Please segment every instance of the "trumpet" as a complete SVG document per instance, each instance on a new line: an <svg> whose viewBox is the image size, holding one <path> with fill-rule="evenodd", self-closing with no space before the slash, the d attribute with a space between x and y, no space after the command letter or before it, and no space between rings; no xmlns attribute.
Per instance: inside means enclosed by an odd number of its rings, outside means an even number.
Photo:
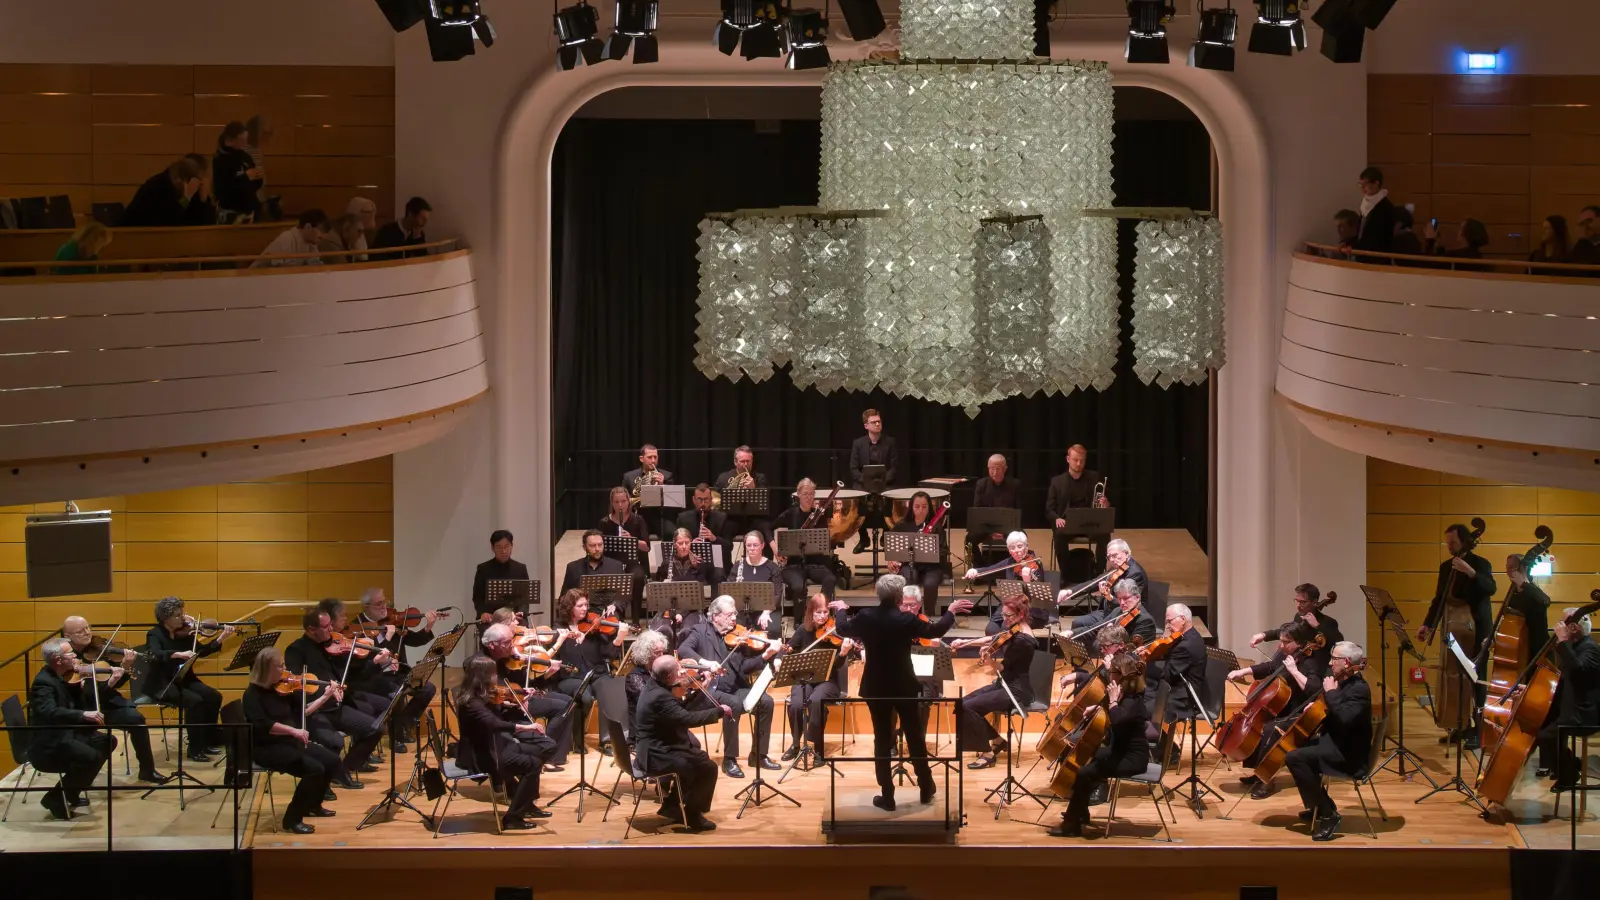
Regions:
<svg viewBox="0 0 1600 900"><path fill-rule="evenodd" d="M1095 484L1091 505L1098 507L1106 498L1107 484L1109 479L1105 478Z"/></svg>

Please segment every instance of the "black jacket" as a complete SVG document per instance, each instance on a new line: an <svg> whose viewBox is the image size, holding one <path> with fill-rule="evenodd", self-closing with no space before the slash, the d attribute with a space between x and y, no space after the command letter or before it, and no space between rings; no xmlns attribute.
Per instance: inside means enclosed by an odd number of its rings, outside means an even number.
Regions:
<svg viewBox="0 0 1600 900"><path fill-rule="evenodd" d="M1052 478L1047 487L1046 510L1052 527L1056 518L1063 518L1065 510L1091 507L1095 487L1102 479L1098 472L1086 469L1078 479L1073 479L1068 471Z"/></svg>
<svg viewBox="0 0 1600 900"><path fill-rule="evenodd" d="M1488 561L1469 550L1461 558L1470 564L1475 573L1472 577L1457 571L1452 592L1454 597L1472 609L1475 616L1485 621L1492 620L1490 609L1497 588L1492 567ZM1442 617L1446 584L1450 579L1450 573L1455 571L1450 559L1440 563L1436 586L1436 591L1423 623L1430 628L1437 628ZM1475 635L1475 640L1482 642L1489 635ZM1464 647L1463 651L1476 651L1475 647Z"/></svg>
<svg viewBox="0 0 1600 900"><path fill-rule="evenodd" d="M502 737L515 739L516 725L514 721L480 699L475 698L456 704L463 739L458 742L457 766L470 772L495 774L498 778L498 758L497 743Z"/></svg>
<svg viewBox="0 0 1600 900"><path fill-rule="evenodd" d="M1103 740L1103 745L1108 747L1112 766L1111 771L1127 771L1132 768L1131 763L1142 764L1148 762L1150 755L1147 728L1151 712L1143 695L1127 695L1120 699L1117 705L1109 710L1109 728Z"/></svg>
<svg viewBox="0 0 1600 900"><path fill-rule="evenodd" d="M898 461L896 444L893 438L887 435L881 435L877 443L873 444L868 436L864 434L852 443L849 465L853 487L858 490L864 487L863 467L867 465L885 465L885 486L892 487L896 484Z"/></svg>
<svg viewBox="0 0 1600 900"><path fill-rule="evenodd" d="M723 546L725 559L731 561L734 536L729 516L721 510L710 510L705 513L705 523L715 537L715 541ZM699 540L700 517L701 513L698 509L690 508L678 514L675 520L675 527L687 529L695 540ZM669 538L663 534L663 539Z"/></svg>
<svg viewBox="0 0 1600 900"><path fill-rule="evenodd" d="M1001 485L997 485L986 475L975 484L973 506L992 508L1021 508L1022 483L1008 474ZM986 541L988 536L983 536Z"/></svg>
<svg viewBox="0 0 1600 900"><path fill-rule="evenodd" d="M842 618L836 618L838 635L854 639L862 646L867 657L858 690L864 698L917 697L920 686L912 665L911 648L915 638L940 638L954 626L954 616L947 610L938 620L924 621L895 607L882 605L863 609Z"/></svg>
<svg viewBox="0 0 1600 900"><path fill-rule="evenodd" d="M303 746L298 739L290 735L274 734L271 729L275 723L299 727L302 700L299 694L282 695L273 689L250 684L245 689L241 697L243 714L250 725L253 745L258 747L270 744L283 744L297 749Z"/></svg>
<svg viewBox="0 0 1600 900"><path fill-rule="evenodd" d="M264 182L260 179L252 179L245 173L256 166L254 160L247 151L226 146L219 146L212 159L213 191L217 204L223 209L246 214L260 213L260 204L258 193Z"/></svg>
<svg viewBox="0 0 1600 900"><path fill-rule="evenodd" d="M1306 684L1303 689L1294 678L1285 671L1280 672L1280 667L1284 659L1284 653L1280 650L1269 659L1249 667L1253 677L1259 681L1281 674L1291 691L1290 697L1281 714L1287 715L1297 710L1314 694L1321 689L1323 678L1329 673L1325 658L1315 652L1310 656L1299 656L1296 661L1297 670L1306 677Z"/></svg>
<svg viewBox="0 0 1600 900"><path fill-rule="evenodd" d="M372 250L392 248L406 248L428 242L425 232L414 236L408 236L400 222L396 220L383 225L378 229L370 246ZM407 249L402 252L381 254L381 258L411 257L428 255L428 251L424 249Z"/></svg>
<svg viewBox="0 0 1600 900"><path fill-rule="evenodd" d="M1357 239L1353 248L1375 252L1392 252L1396 220L1394 204L1385 195L1361 221Z"/></svg>
<svg viewBox="0 0 1600 900"><path fill-rule="evenodd" d="M557 652L557 658L564 664L559 674L563 678L582 678L592 671L607 673L613 661L620 658L623 648L615 644L613 638L607 637L596 630L584 635L571 633Z"/></svg>
<svg viewBox="0 0 1600 900"><path fill-rule="evenodd" d="M1202 704L1208 703L1206 676L1207 659L1204 640L1197 629L1191 627L1179 639L1161 664L1159 679L1167 682L1171 686L1167 704L1167 717L1169 721L1199 715L1184 681L1192 688Z"/></svg>
<svg viewBox="0 0 1600 900"><path fill-rule="evenodd" d="M637 703L633 732L635 762L643 772L653 773L653 760L665 760L675 753L695 751L698 747L690 729L718 721L722 715L718 708L690 709L654 678L649 678L644 684Z"/></svg>
<svg viewBox="0 0 1600 900"><path fill-rule="evenodd" d="M1600 726L1600 646L1590 637L1586 636L1572 642L1564 642L1558 645L1555 654L1562 674L1557 690L1559 697L1557 712L1559 724L1568 725Z"/></svg>
<svg viewBox="0 0 1600 900"><path fill-rule="evenodd" d="M1532 646L1539 647L1548 639L1550 629L1548 611L1551 602L1549 596L1537 585L1530 580L1525 583L1519 588L1513 587L1505 602L1513 610L1522 614L1526 621Z"/></svg>
<svg viewBox="0 0 1600 900"><path fill-rule="evenodd" d="M504 565L492 558L479 564L475 572L472 595L475 612L479 615L493 612L497 607L487 599L487 584L489 580L507 579L516 580L526 580L530 577L526 565L514 559L509 559Z"/></svg>
<svg viewBox="0 0 1600 900"><path fill-rule="evenodd" d="M174 227L186 224L186 206L179 188L174 185L168 171L164 169L145 181L138 189L123 212L117 227Z"/></svg>
<svg viewBox="0 0 1600 900"><path fill-rule="evenodd" d="M717 662L726 658L725 672L714 680L712 687L725 693L732 693L742 688L749 687L767 663L762 654L743 648L730 652L724 639L708 621L701 621L686 629L679 641L676 655L681 659L702 659Z"/></svg>
<svg viewBox="0 0 1600 900"><path fill-rule="evenodd" d="M627 575L627 566L620 561L608 556L602 557L599 566L591 568L588 563L588 557L584 556L569 563L566 567L563 578L561 593L581 586L581 578L585 575Z"/></svg>
<svg viewBox="0 0 1600 900"><path fill-rule="evenodd" d="M1328 709L1323 731L1339 750L1345 761L1347 771L1354 772L1364 764L1370 752L1372 739L1371 698L1370 688L1360 674L1349 676L1332 695L1324 694Z"/></svg>
<svg viewBox="0 0 1600 900"><path fill-rule="evenodd" d="M192 637L172 637L162 625L156 625L147 633L146 647L140 654L147 659L149 666L144 681L138 688L139 692L147 696L155 696L169 686L185 661L172 658L173 653L195 649L197 657L202 658L215 654L221 649L221 641L197 644ZM182 680L182 684L188 684L198 678L191 667Z"/></svg>
<svg viewBox="0 0 1600 900"><path fill-rule="evenodd" d="M1072 626L1072 634L1075 639L1085 639L1091 642L1086 648L1095 653L1099 637L1109 625L1097 628L1093 634L1088 634L1086 638L1078 638L1089 629L1096 627L1108 619L1118 619L1122 614L1119 607L1114 606L1109 609L1096 611L1073 619ZM1155 638L1158 632L1157 625L1146 609L1141 606L1138 610L1134 620L1126 629L1130 638L1139 637L1146 643Z"/></svg>
<svg viewBox="0 0 1600 900"><path fill-rule="evenodd" d="M434 633L430 630L425 630L419 627L405 632L397 626L392 637L382 641L376 631L370 634L368 639L383 649L387 649L397 658L403 658L402 647L413 647L426 646L434 640ZM369 622L366 613L362 612L358 617L358 622Z"/></svg>
<svg viewBox="0 0 1600 900"><path fill-rule="evenodd" d="M63 678L50 669L41 669L34 677L29 691L28 724L38 726L92 725L84 717L85 712L93 709L92 697L86 696L80 686L68 684ZM74 728L60 727L32 732L30 753L49 749L73 740Z"/></svg>

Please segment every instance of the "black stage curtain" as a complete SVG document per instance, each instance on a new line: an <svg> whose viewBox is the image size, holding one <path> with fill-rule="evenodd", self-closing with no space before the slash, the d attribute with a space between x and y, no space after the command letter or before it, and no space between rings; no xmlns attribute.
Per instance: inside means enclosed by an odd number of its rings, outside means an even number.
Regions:
<svg viewBox="0 0 1600 900"><path fill-rule="evenodd" d="M555 155L555 448L558 528L588 527L606 512L605 491L637 464L637 446L647 441L662 448L662 465L690 485L731 468L731 448L748 443L774 488L808 475L824 486L848 478L848 446L862 431L860 413L877 407L901 450L900 484L938 475L982 476L990 452L1005 452L1026 490L1024 524L1042 527L1047 479L1064 470L1065 448L1080 441L1090 449L1089 466L1108 476L1120 527L1185 527L1206 546L1208 389L1205 385L1165 389L1143 385L1132 372L1129 298L1132 290L1133 222L1124 222L1120 233L1124 331L1115 384L1105 392L1080 391L1064 397L1011 398L988 407L974 420L954 407L882 394L800 392L783 372L761 384L708 379L693 367L697 298L696 223L709 211L817 203L819 123L786 121L774 130L741 121L574 120L564 130ZM1116 132L1114 172L1120 205L1210 206L1210 142L1198 121L1119 122ZM777 508L787 504L786 492L773 492ZM958 491L954 523L964 523Z"/></svg>

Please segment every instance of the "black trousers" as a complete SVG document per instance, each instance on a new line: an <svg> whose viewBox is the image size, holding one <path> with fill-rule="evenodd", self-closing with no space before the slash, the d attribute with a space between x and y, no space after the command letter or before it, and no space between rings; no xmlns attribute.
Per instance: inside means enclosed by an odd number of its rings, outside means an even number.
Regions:
<svg viewBox="0 0 1600 900"><path fill-rule="evenodd" d="M609 680L612 676L608 674L601 674L590 680L580 694L578 689L583 683L582 676L564 678L557 683L556 687L562 694L574 698L574 707L569 717L572 722L570 743L572 752L578 752L585 738L590 711L595 703L596 685L603 680ZM602 743L609 743L609 738L602 734Z"/></svg>
<svg viewBox="0 0 1600 900"><path fill-rule="evenodd" d="M62 786L68 799L76 799L83 790L92 785L101 766L105 764L116 745L115 739L103 731L75 730L69 738L47 748L35 747L29 751L29 761L38 771L62 775Z"/></svg>
<svg viewBox="0 0 1600 900"><path fill-rule="evenodd" d="M1083 541L1089 538L1084 535L1064 536L1057 534L1051 539L1057 570L1066 571L1068 567L1067 562L1071 548L1071 540ZM1108 534L1093 541L1094 557L1093 572L1087 577L1092 577L1103 570L1106 562L1106 547L1110 539ZM1063 581L1068 580L1064 574Z"/></svg>
<svg viewBox="0 0 1600 900"><path fill-rule="evenodd" d="M1147 770L1142 759L1129 759L1112 760L1112 747L1103 744L1088 763L1081 767L1076 778L1066 812L1063 816L1064 821L1086 822L1090 818L1089 799L1096 788L1104 784L1112 777L1124 777L1140 774Z"/></svg>
<svg viewBox="0 0 1600 900"><path fill-rule="evenodd" d="M339 757L331 751L315 742L303 746L282 742L257 743L253 748L254 762L271 771L281 772L300 778L299 783L285 811L282 823L287 827L300 823L307 813L321 806L325 793L334 777L344 770Z"/></svg>
<svg viewBox="0 0 1600 900"><path fill-rule="evenodd" d="M997 682L982 687L969 694L964 700L960 726L961 752L987 752L993 741L1001 736L988 721L987 716L996 713L1004 714L1014 709L1006 689Z"/></svg>
<svg viewBox="0 0 1600 900"><path fill-rule="evenodd" d="M824 739L826 720L825 700L839 698L841 692L836 682L830 680L817 684L796 684L791 687L788 705L788 714L793 741L798 744L803 736L807 742L820 748Z"/></svg>
<svg viewBox="0 0 1600 900"><path fill-rule="evenodd" d="M573 700L568 695L556 692L550 692L541 697L531 697L526 704L530 717L546 720L546 736L555 744L551 756L544 761L554 765L564 765L573 741L572 733L577 720ZM522 740L527 735L520 735L518 741Z"/></svg>
<svg viewBox="0 0 1600 900"><path fill-rule="evenodd" d="M1333 814L1336 808L1320 781L1323 774L1344 774L1352 771L1358 762L1346 761L1338 749L1326 735L1322 735L1310 744L1287 754L1285 763L1300 793L1304 807L1324 817Z"/></svg>
<svg viewBox="0 0 1600 900"><path fill-rule="evenodd" d="M829 567L820 563L798 564L791 563L782 569L781 576L786 588L786 600L794 611L793 614L797 622L802 616L808 596L806 588L808 582L819 585L824 594L830 602L835 598L835 591L837 584L837 577Z"/></svg>
<svg viewBox="0 0 1600 900"><path fill-rule="evenodd" d="M935 784L928 760L923 721L927 707L915 697L903 698L867 698L866 702L874 733L875 776L883 796L893 800L895 788L892 772L897 719L900 731L904 734L908 751L919 788L931 788Z"/></svg>
<svg viewBox="0 0 1600 900"><path fill-rule="evenodd" d="M944 697L942 682L931 679L919 679L918 697L920 701L925 701ZM918 702L918 719L921 724L925 741L928 733L928 725L932 712L933 704L927 702ZM901 728L900 735L904 738L904 732Z"/></svg>
<svg viewBox="0 0 1600 900"><path fill-rule="evenodd" d="M535 732L522 732L513 741L508 733L498 744L499 775L509 795L509 802L505 815L509 819L523 818L533 805L539 794L540 775L543 765L556 753L556 743L546 735Z"/></svg>
<svg viewBox="0 0 1600 900"><path fill-rule="evenodd" d="M674 775L680 778L685 817L691 819L701 816L709 809L713 798L719 773L717 766L702 749L681 749L651 756L647 774L656 777L668 774ZM666 806L669 811L672 801L668 800Z"/></svg>
<svg viewBox="0 0 1600 900"><path fill-rule="evenodd" d="M380 716L386 711L395 694L408 683L407 669L402 669L396 673L377 675L356 683L354 703L373 716ZM413 690L406 704L389 722L390 733L398 734L400 726L417 727L423 713L437 695L437 685L431 681L423 683Z"/></svg>
<svg viewBox="0 0 1600 900"><path fill-rule="evenodd" d="M1536 744L1538 751L1537 767L1543 769L1554 769L1557 783L1576 783L1581 773L1579 760L1568 742L1558 739L1557 728L1565 725L1569 727L1571 723L1559 722L1556 716L1551 715L1536 735ZM1592 734L1600 729L1585 729Z"/></svg>
<svg viewBox="0 0 1600 900"><path fill-rule="evenodd" d="M1274 720L1265 727L1260 741L1254 751L1244 760L1243 765L1250 768L1258 766L1268 753L1276 744L1285 727L1293 723L1298 716L1287 716Z"/></svg>
<svg viewBox="0 0 1600 900"><path fill-rule="evenodd" d="M158 700L167 704L180 706L184 711L185 724L189 727L185 740L191 754L212 747L221 746L223 742L221 731L216 725L222 703L222 694L194 677L181 683L168 687Z"/></svg>
<svg viewBox="0 0 1600 900"><path fill-rule="evenodd" d="M130 705L106 707L102 710L107 725L126 728L125 734L138 762L140 773L147 773L155 769L149 733L145 727L146 719L136 708Z"/></svg>
<svg viewBox="0 0 1600 900"><path fill-rule="evenodd" d="M739 757L739 723L745 714L744 703L752 688L744 687L732 692L713 689L712 693L719 703L730 706L735 716L723 718L723 759L736 761ZM774 702L770 696L762 695L754 711L752 757L764 757L769 753Z"/></svg>
<svg viewBox="0 0 1600 900"><path fill-rule="evenodd" d="M375 717L359 709L350 700L352 696L359 697L355 692L328 714L337 730L350 737L349 747L343 758L346 770L358 768L368 760L382 738L382 727Z"/></svg>

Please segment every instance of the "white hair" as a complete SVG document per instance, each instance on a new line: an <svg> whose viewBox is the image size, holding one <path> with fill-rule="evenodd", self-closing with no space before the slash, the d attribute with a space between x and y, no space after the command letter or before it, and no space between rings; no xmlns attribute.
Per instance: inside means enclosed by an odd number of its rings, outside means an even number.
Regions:
<svg viewBox="0 0 1600 900"><path fill-rule="evenodd" d="M41 653L46 664L53 664L55 660L71 650L71 641L65 638L52 638L44 642L41 646Z"/></svg>
<svg viewBox="0 0 1600 900"><path fill-rule="evenodd" d="M1585 615L1576 620L1576 624L1580 632L1584 636L1589 636L1592 632L1592 624L1590 616ZM1575 607L1569 607L1564 610L1563 617L1570 616L1574 614L1579 610Z"/></svg>
<svg viewBox="0 0 1600 900"><path fill-rule="evenodd" d="M902 596L906 599L914 599L920 604L923 599L923 590L921 586L917 584L907 584L902 589Z"/></svg>
<svg viewBox="0 0 1600 900"><path fill-rule="evenodd" d="M880 604L891 600L897 604L903 596L907 581L902 576L895 574L887 574L880 577L875 584L875 591Z"/></svg>
<svg viewBox="0 0 1600 900"><path fill-rule="evenodd" d="M1113 589L1114 594L1123 595L1130 595L1136 598L1142 599L1142 590L1138 582L1130 578L1123 578L1117 582Z"/></svg>
<svg viewBox="0 0 1600 900"><path fill-rule="evenodd" d="M1006 538L1006 543L1008 547L1015 542L1022 542L1025 546L1028 542L1028 538L1025 532L1020 530L1009 533Z"/></svg>
<svg viewBox="0 0 1600 900"><path fill-rule="evenodd" d="M1366 658L1364 649L1357 643L1350 641L1341 641L1335 644L1333 650L1340 652L1351 665L1359 665L1365 662Z"/></svg>
<svg viewBox="0 0 1600 900"><path fill-rule="evenodd" d="M660 632L652 630L646 630L637 637L631 649L631 656L635 666L648 666L660 652L664 652L668 646L668 641L666 636Z"/></svg>
<svg viewBox="0 0 1600 900"><path fill-rule="evenodd" d="M361 595L360 602L363 608L369 607L376 598L384 593L383 588L373 587L365 590Z"/></svg>
<svg viewBox="0 0 1600 900"><path fill-rule="evenodd" d="M509 640L513 637L513 632L509 624L499 623L490 626L483 631L480 639L480 643L497 643Z"/></svg>
<svg viewBox="0 0 1600 900"><path fill-rule="evenodd" d="M734 598L728 595L720 595L713 600L709 606L707 612L707 617L727 612L737 612L737 607Z"/></svg>
<svg viewBox="0 0 1600 900"><path fill-rule="evenodd" d="M1108 553L1113 551L1125 553L1131 555L1131 549L1125 540L1118 538L1110 541L1106 544Z"/></svg>
<svg viewBox="0 0 1600 900"><path fill-rule="evenodd" d="M1192 621L1193 617L1191 610L1186 604L1180 603L1170 603L1166 610L1166 615L1171 615L1175 614L1186 621Z"/></svg>

